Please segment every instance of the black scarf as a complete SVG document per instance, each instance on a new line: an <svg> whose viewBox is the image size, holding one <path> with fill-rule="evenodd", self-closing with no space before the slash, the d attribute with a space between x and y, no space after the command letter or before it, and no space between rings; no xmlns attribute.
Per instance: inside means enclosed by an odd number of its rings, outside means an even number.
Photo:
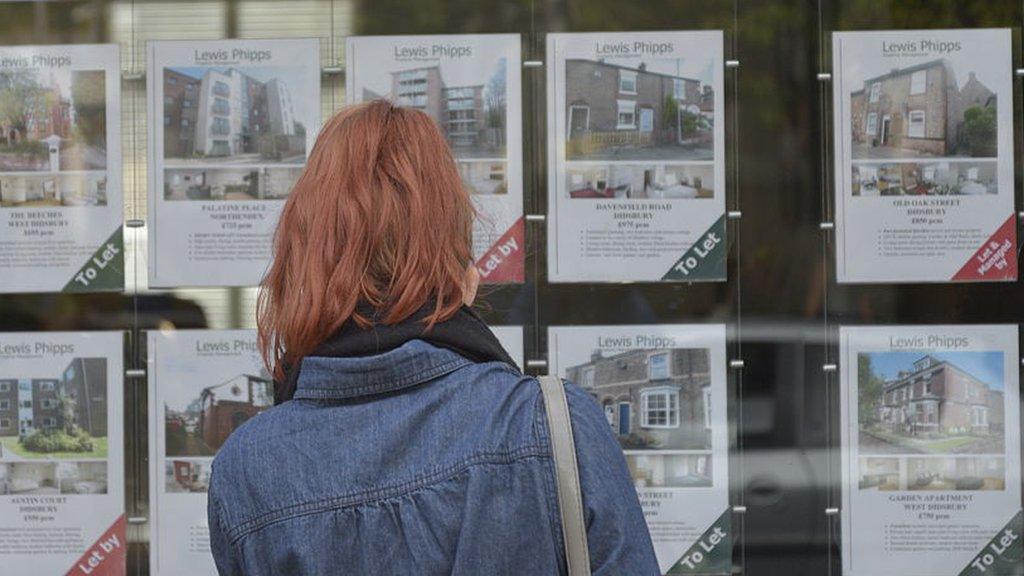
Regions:
<svg viewBox="0 0 1024 576"><path fill-rule="evenodd" d="M474 362L485 362L498 361L507 363L518 371L517 366L478 314L467 306L461 307L452 318L434 325L430 330L426 330L423 319L433 311L433 303L429 303L403 321L391 326L379 324L364 329L351 319L325 341L315 348L309 355L316 357L359 357L377 355L397 348L411 340L419 339L438 347L450 350ZM292 398L296 389L301 365L301 361L286 371L285 381L275 383L275 404L279 404Z"/></svg>

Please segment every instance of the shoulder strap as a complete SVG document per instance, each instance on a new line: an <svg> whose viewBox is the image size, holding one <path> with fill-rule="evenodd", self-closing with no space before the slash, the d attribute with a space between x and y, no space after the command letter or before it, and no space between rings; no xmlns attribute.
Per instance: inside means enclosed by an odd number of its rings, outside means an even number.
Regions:
<svg viewBox="0 0 1024 576"><path fill-rule="evenodd" d="M553 376L541 376L539 380L545 404L557 485L557 493L566 558L569 576L589 576L591 572L587 535L584 523L582 497L575 448L569 410L562 380Z"/></svg>

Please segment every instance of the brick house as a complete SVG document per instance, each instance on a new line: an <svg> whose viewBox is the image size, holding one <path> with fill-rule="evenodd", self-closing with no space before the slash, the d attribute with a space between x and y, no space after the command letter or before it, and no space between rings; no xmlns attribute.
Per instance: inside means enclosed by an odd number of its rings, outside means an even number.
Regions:
<svg viewBox="0 0 1024 576"><path fill-rule="evenodd" d="M1002 393L991 389L984 383L952 363L927 355L914 362L912 370L900 372L897 377L885 383L879 417L882 423L896 433L909 435L928 434L989 434L1002 429L1003 421Z"/></svg>
<svg viewBox="0 0 1024 576"><path fill-rule="evenodd" d="M606 357L596 351L588 363L568 368L566 377L594 396L624 448L681 449L710 449L710 371L708 349L641 349L628 351Z"/></svg>
<svg viewBox="0 0 1024 576"><path fill-rule="evenodd" d="M75 404L73 424L95 437L104 437L107 433L107 396L106 363L104 358L75 358L64 370L60 379L37 378L33 379L0 379L0 436L16 436L24 438L39 430L49 430L62 428L67 424L64 420L60 404L61 397L72 399Z"/></svg>
<svg viewBox="0 0 1024 576"><path fill-rule="evenodd" d="M198 428L198 434L205 444L214 451L218 450L231 433L249 419L273 405L273 381L263 376L244 374L217 385L204 388L200 393L200 410Z"/></svg>
<svg viewBox="0 0 1024 576"><path fill-rule="evenodd" d="M946 59L938 59L902 69L895 69L885 74L864 80L864 88L851 93L850 107L853 142L871 147L885 147L916 151L928 155L943 156L953 153L959 142L959 132L964 119L964 111L973 106L995 107L995 94L981 83L972 72L963 87L959 88L954 70Z"/></svg>
<svg viewBox="0 0 1024 576"><path fill-rule="evenodd" d="M712 136L710 128L714 115L714 94L711 86L704 85L698 80L648 70L645 63L633 68L607 62L582 59L569 59L565 61L566 79L566 137L570 140L590 139L599 141L606 146L629 146L640 147L671 144L688 144L710 142ZM683 117L686 113L702 119L705 129L687 133ZM675 113L665 111L670 102L674 103Z"/></svg>

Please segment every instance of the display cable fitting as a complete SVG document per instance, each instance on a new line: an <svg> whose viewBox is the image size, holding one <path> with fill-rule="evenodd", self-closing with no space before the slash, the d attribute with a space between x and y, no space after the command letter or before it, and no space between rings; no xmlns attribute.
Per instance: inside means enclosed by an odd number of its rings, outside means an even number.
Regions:
<svg viewBox="0 0 1024 576"><path fill-rule="evenodd" d="M125 372L125 378L142 378L146 376L146 369L126 369Z"/></svg>
<svg viewBox="0 0 1024 576"><path fill-rule="evenodd" d="M822 366L822 371L826 373L833 373L837 371L837 364L833 363L827 363Z"/></svg>
<svg viewBox="0 0 1024 576"><path fill-rule="evenodd" d="M837 516L839 513L839 508L834 507L830 507L825 509L825 515L828 516Z"/></svg>
<svg viewBox="0 0 1024 576"><path fill-rule="evenodd" d="M735 211L731 211L727 212L727 218L731 220L738 220L742 218L742 211L736 210Z"/></svg>
<svg viewBox="0 0 1024 576"><path fill-rule="evenodd" d="M549 363L545 360L539 359L533 360L527 360L526 365L527 368L540 369L547 369Z"/></svg>
<svg viewBox="0 0 1024 576"><path fill-rule="evenodd" d="M728 68L739 68L740 66L740 61L738 60L727 60L725 63L725 67Z"/></svg>
<svg viewBox="0 0 1024 576"><path fill-rule="evenodd" d="M141 228L145 226L145 221L141 219L130 219L125 221L125 227L130 228Z"/></svg>
<svg viewBox="0 0 1024 576"><path fill-rule="evenodd" d="M546 222L546 215L540 214L527 214L524 219L528 222Z"/></svg>
<svg viewBox="0 0 1024 576"><path fill-rule="evenodd" d="M834 222L821 222L819 225L819 229L823 231L826 231L833 230L835 226Z"/></svg>
<svg viewBox="0 0 1024 576"><path fill-rule="evenodd" d="M816 75L816 79L820 82L827 82L831 81L832 77L831 73L825 72L821 72Z"/></svg>
<svg viewBox="0 0 1024 576"><path fill-rule="evenodd" d="M540 68L544 66L544 62L541 60L526 60L521 64L525 68Z"/></svg>
<svg viewBox="0 0 1024 576"><path fill-rule="evenodd" d="M744 368L745 364L744 360L740 359L734 359L729 361L729 368L736 370L740 370Z"/></svg>

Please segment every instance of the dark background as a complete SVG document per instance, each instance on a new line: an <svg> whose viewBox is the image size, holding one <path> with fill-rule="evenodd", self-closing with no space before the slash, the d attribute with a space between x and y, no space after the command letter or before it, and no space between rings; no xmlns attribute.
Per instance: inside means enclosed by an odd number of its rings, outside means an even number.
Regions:
<svg viewBox="0 0 1024 576"><path fill-rule="evenodd" d="M146 101L143 73L145 41L156 38L321 37L323 66L343 64L344 35L520 32L526 60L543 60L546 32L724 29L727 57L740 63L726 72L727 160L727 209L743 211L729 226L729 282L704 284L547 284L544 224L528 223L527 284L486 290L483 313L491 323L525 325L527 359L545 360L547 325L720 322L730 326L729 358L744 360L744 369L730 371L733 503L748 508L737 524L740 537L734 553L735 570L755 574L839 574L839 520L825 516L825 508L839 506L838 425L838 380L821 367L837 360L834 346L838 324L1017 323L1022 304L1020 284L837 286L833 281L834 245L819 224L832 218L831 86L815 77L830 70L831 30L1005 27L1014 28L1014 64L1020 66L1022 3L999 0L857 0L840 2L783 0L353 0L96 2L0 2L0 44L122 43L125 218L145 218ZM145 368L140 332L151 328L252 327L253 289L186 289L158 292L145 289L145 229L126 235L130 272L126 294L0 296L0 330L129 330L128 368ZM146 379L126 379L128 516L140 519L130 527L130 574L147 573ZM545 89L543 68L523 69L525 213L544 214L546 210ZM328 69L323 76L325 116L344 102L344 76ZM1021 150L1019 82L1015 82L1015 149ZM1018 202L1021 164L1015 161Z"/></svg>

